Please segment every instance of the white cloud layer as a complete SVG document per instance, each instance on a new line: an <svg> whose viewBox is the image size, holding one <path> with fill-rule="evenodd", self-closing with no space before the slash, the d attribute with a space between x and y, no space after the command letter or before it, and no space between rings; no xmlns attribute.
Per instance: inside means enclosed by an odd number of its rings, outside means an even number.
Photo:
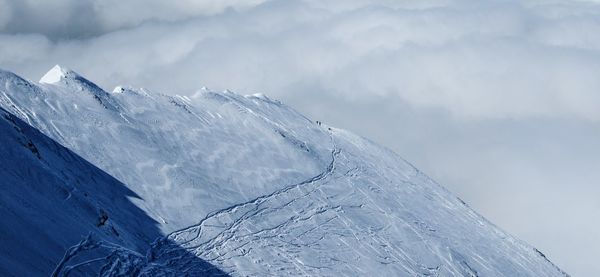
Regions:
<svg viewBox="0 0 600 277"><path fill-rule="evenodd" d="M149 86L176 91L189 91L203 84L245 90L267 90L273 94L281 94L299 81L323 84L329 92L352 97L393 94L416 106L442 108L457 116L493 118L518 117L571 117L600 120L600 94L596 92L600 85L600 7L589 2L521 1L432 1L416 5L411 2L392 2L375 5L365 1L344 2L323 4L319 1L274 1L252 8L240 1L183 1L177 4L167 4L163 1L134 1L121 5L105 1L2 1L11 13L3 17L5 31L40 32L41 35L4 35L0 38L3 64L22 70L21 65L48 65L60 61L99 77L103 83L113 85L116 81L139 80ZM55 41L52 35L58 32L77 39ZM177 85L162 80L163 75L176 79ZM103 34L97 37L85 38L90 34Z"/></svg>
<svg viewBox="0 0 600 277"><path fill-rule="evenodd" d="M284 100L315 117L322 118L382 142L414 161L503 227L549 252L549 256L571 273L584 276L600 270L591 257L600 256L600 238L593 232L600 227L591 217L600 213L600 203L588 196L600 194L595 184L600 176L592 170L600 167L600 155L600 133L600 85L600 5L599 1L515 0L329 1L307 0L148 1L86 0L0 0L0 66L35 79L56 63L71 67L109 89L117 84L129 84L172 93L190 93L202 86L248 93L263 92ZM569 237L572 243L557 241L557 237ZM528 224L525 219L538 219L537 224Z"/></svg>

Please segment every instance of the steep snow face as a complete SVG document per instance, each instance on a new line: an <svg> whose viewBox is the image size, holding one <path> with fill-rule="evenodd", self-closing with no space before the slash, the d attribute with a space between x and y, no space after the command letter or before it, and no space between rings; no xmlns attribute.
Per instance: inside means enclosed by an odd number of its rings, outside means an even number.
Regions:
<svg viewBox="0 0 600 277"><path fill-rule="evenodd" d="M156 222L134 205L128 198L137 196L115 179L31 127L10 113L0 108L0 212L3 222L0 226L1 241L0 276L49 276L61 259L66 248L76 243L89 233L93 234L95 238L127 247L133 251L140 251L148 248L148 244L160 233Z"/></svg>
<svg viewBox="0 0 600 277"><path fill-rule="evenodd" d="M263 95L242 96L229 92L218 93L203 89L191 97L165 95L120 86L108 94L78 75L73 81L67 75L58 82L35 85L6 72L0 75L0 105L116 177L142 198L135 203L160 223L166 236L153 244L148 256L185 271L191 268L189 261L200 257L227 273L235 276L258 275L355 275L374 274L385 276L558 276L565 275L538 251L495 227L442 187L393 153L352 134L311 121L284 105Z"/></svg>
<svg viewBox="0 0 600 277"><path fill-rule="evenodd" d="M15 116L0 108L0 212L4 223L0 225L1 242L0 253L0 276L37 276L90 275L97 272L99 276L129 275L134 272L151 274L168 274L180 276L186 273L175 268L162 266L158 259L146 255L147 251L164 248L178 252L180 257L186 259L189 273L224 275L224 273L198 257L184 251L173 243L151 244L156 239L162 236L157 222L132 203L130 199L139 197L117 180L33 128Z"/></svg>

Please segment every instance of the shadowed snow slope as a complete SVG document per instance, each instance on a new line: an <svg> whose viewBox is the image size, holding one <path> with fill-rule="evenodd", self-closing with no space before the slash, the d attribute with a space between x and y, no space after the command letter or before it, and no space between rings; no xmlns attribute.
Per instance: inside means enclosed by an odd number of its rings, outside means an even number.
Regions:
<svg viewBox="0 0 600 277"><path fill-rule="evenodd" d="M150 243L161 235L157 222L133 204L129 198L137 198L135 194L120 182L25 123L20 119L0 108L0 213L2 217L0 228L0 276L48 276L55 270L57 275L80 275L95 272L106 274L140 272L184 272L178 268L167 268L154 264L158 260L144 255L148 249L157 247ZM199 258L178 250L177 245L166 245L170 249L176 250L179 256L190 261L188 268L203 272L217 273L221 272ZM79 247L72 247L63 258L68 247L80 242Z"/></svg>
<svg viewBox="0 0 600 277"><path fill-rule="evenodd" d="M156 241L149 252L150 260L168 260L170 265L184 262L182 251L211 263L224 272L235 276L258 275L324 275L328 276L376 274L382 276L566 276L535 249L505 233L477 214L449 192L393 153L353 134L313 122L286 106L263 95L242 96L229 92L218 93L204 89L190 97L173 96L118 86L110 94L74 72L55 67L36 85L7 72L0 73L0 105L15 115L72 150L121 181L141 198L131 199L141 209L158 222L165 237Z"/></svg>

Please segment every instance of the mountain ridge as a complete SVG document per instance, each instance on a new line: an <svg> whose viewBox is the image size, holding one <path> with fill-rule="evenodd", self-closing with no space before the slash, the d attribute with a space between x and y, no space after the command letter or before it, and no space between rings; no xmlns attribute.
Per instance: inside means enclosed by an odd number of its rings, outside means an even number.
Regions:
<svg viewBox="0 0 600 277"><path fill-rule="evenodd" d="M218 93L206 89L192 97L157 94L152 92L126 93L135 89L121 87L108 94L105 103L89 96L97 86L34 84L7 74L0 76L0 105L13 111L20 117L120 180L141 197L135 204L160 223L165 239L214 265L228 274L239 275L352 275L371 272L396 275L533 276L543 273L549 276L566 275L537 250L510 236L470 209L459 199L391 151L348 132L316 123L278 101L262 96L241 96L231 92ZM168 248L157 248L156 257L170 253ZM166 256L173 261L178 257Z"/></svg>

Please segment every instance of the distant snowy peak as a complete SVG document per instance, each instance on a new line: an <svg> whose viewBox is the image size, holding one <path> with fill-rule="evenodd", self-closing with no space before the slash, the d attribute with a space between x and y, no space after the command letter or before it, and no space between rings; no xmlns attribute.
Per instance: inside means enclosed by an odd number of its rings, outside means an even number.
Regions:
<svg viewBox="0 0 600 277"><path fill-rule="evenodd" d="M69 78L73 78L80 77L78 74L71 70L60 66L61 65L56 65L46 73L39 81L40 83L45 84L54 84L59 82L62 80Z"/></svg>
<svg viewBox="0 0 600 277"><path fill-rule="evenodd" d="M76 72L67 68L56 65L46 73L39 81L40 84L51 85L65 86L70 87L75 87L79 90L84 90L86 89L95 94L101 95L105 95L108 93L94 83L85 78Z"/></svg>
<svg viewBox="0 0 600 277"><path fill-rule="evenodd" d="M68 93L77 92L85 92L106 109L113 110L119 110L119 105L111 98L109 93L95 84L74 71L56 64L52 69L51 69L41 78L39 82L42 86L51 87L51 90L61 90Z"/></svg>

